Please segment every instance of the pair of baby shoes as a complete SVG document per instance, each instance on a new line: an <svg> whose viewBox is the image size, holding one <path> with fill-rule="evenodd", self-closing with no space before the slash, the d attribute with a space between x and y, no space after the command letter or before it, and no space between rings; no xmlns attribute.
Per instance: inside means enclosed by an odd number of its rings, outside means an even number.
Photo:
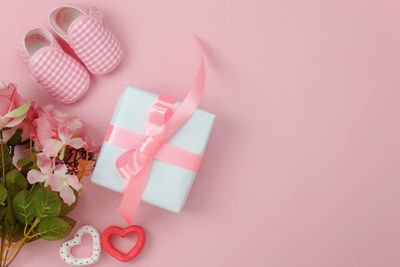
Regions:
<svg viewBox="0 0 400 267"><path fill-rule="evenodd" d="M78 61L65 52L51 33L47 29L41 28L32 29L25 34L20 49L20 53L24 62L28 65L30 71L34 79L52 96L58 101L68 104L76 102L88 90L90 83L90 77L88 71L95 75L101 75L109 73L117 67L122 58L122 49L119 41L108 29L103 26L102 18L102 14L98 9L93 7L88 9L78 6L70 5L66 5L54 9L51 13L49 22L52 30L68 44L79 58L81 62Z"/></svg>

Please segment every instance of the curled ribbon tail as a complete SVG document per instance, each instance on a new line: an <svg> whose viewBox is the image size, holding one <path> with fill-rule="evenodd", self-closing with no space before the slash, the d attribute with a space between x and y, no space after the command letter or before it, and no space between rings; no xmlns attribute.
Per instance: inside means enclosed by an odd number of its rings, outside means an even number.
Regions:
<svg viewBox="0 0 400 267"><path fill-rule="evenodd" d="M146 186L147 180L148 175L150 170L150 165L144 167L140 173L132 179L127 182L123 191L122 192L123 196L120 205L119 209L119 213L124 219L128 224L132 224L133 220L138 208L141 201L141 196L142 196Z"/></svg>

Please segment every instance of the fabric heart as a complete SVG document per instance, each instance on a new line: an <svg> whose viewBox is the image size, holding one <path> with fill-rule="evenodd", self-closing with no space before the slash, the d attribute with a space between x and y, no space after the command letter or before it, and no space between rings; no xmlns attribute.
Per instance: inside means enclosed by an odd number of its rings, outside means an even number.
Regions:
<svg viewBox="0 0 400 267"><path fill-rule="evenodd" d="M64 262L73 265L88 265L96 263L99 259L101 251L100 237L99 233L94 227L89 225L85 225L78 230L75 235L74 238L65 242L61 245L59 253ZM93 245L92 252L92 256L84 258L74 257L71 253L71 248L81 244L82 236L85 234L89 234L92 238Z"/></svg>
<svg viewBox="0 0 400 267"><path fill-rule="evenodd" d="M145 241L145 236L143 228L136 225L132 225L123 229L119 227L113 226L108 227L101 235L101 243L105 251L113 257L121 261L126 262L132 259L138 255L142 249L144 245ZM112 235L117 235L121 237L126 237L130 233L136 233L138 238L136 243L130 251L126 254L121 252L113 246L110 239Z"/></svg>

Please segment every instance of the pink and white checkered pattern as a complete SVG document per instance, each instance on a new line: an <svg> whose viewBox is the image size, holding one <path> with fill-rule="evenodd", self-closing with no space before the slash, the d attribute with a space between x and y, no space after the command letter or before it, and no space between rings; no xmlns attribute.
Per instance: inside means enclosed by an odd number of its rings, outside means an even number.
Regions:
<svg viewBox="0 0 400 267"><path fill-rule="evenodd" d="M117 67L121 61L123 52L120 42L111 31L104 27L102 20L103 16L101 12L96 8L92 7L88 10L80 6L67 5L57 9L53 15L57 18L59 13L64 11L67 8L75 9L82 13L82 15L75 19L67 29L68 33L65 35L56 30L56 26L51 23L59 23L56 18L55 22L50 19L51 25L55 32L67 42L85 65L90 72L96 75L100 75L109 73Z"/></svg>
<svg viewBox="0 0 400 267"><path fill-rule="evenodd" d="M120 43L117 38L96 19L92 17L86 17L86 16L79 19L71 25L69 32L70 45L86 66L88 70L94 74L99 75L111 72L120 62L122 58L122 49Z"/></svg>
<svg viewBox="0 0 400 267"><path fill-rule="evenodd" d="M64 103L71 103L75 102L86 92L89 87L90 81L90 77L86 69L80 63L64 52L54 38L53 38L48 46L42 48L37 51L31 56L28 53L24 42L20 50L24 62L28 64L30 70L33 77L44 89L47 92L57 100ZM49 32L47 36L52 36ZM42 31L47 31L43 29Z"/></svg>
<svg viewBox="0 0 400 267"><path fill-rule="evenodd" d="M47 49L39 55L35 55L34 59L30 61L30 68L34 77L43 88L58 101L66 103L73 103L89 88L90 78L85 68L73 58L61 50L53 49Z"/></svg>

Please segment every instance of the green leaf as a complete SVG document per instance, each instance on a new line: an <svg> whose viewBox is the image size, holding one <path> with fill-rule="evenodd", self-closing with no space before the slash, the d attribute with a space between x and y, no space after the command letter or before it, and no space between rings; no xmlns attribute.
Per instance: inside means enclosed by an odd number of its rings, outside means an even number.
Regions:
<svg viewBox="0 0 400 267"><path fill-rule="evenodd" d="M8 201L11 203L12 200L21 190L18 186L14 184L10 184L7 188L8 192Z"/></svg>
<svg viewBox="0 0 400 267"><path fill-rule="evenodd" d="M23 227L21 228L22 224L18 223L15 217L13 210L11 206L7 206L4 220L2 223L2 229L6 230L2 232L2 237L8 236L7 237L7 238L12 240L13 241L17 241L21 239L23 235Z"/></svg>
<svg viewBox="0 0 400 267"><path fill-rule="evenodd" d="M39 188L33 192L32 197L32 202L34 206L35 212L35 216L39 219L50 217L54 217L59 215L61 210L61 202L59 198L57 193L48 189Z"/></svg>
<svg viewBox="0 0 400 267"><path fill-rule="evenodd" d="M21 174L25 177L27 177L28 172L31 170L34 164L33 162L27 159L22 158L17 162L17 166L21 168L20 171Z"/></svg>
<svg viewBox="0 0 400 267"><path fill-rule="evenodd" d="M3 225L5 218L7 210L7 207L1 207L0 210L0 225Z"/></svg>
<svg viewBox="0 0 400 267"><path fill-rule="evenodd" d="M76 220L73 219L69 217L65 216L64 217L60 217L67 222L71 227L71 231L75 226L77 222L76 221Z"/></svg>
<svg viewBox="0 0 400 267"><path fill-rule="evenodd" d="M13 207L15 215L18 221L24 224L27 224L31 222L35 216L35 210L32 201L32 197L30 193L25 190L21 191L14 197L13 202Z"/></svg>
<svg viewBox="0 0 400 267"><path fill-rule="evenodd" d="M62 202L62 206L60 214L60 216L64 216L66 215L73 210L76 206L78 202L79 193L78 192L74 190L74 193L76 198L75 202L70 205L67 205L64 201L60 201Z"/></svg>
<svg viewBox="0 0 400 267"><path fill-rule="evenodd" d="M20 158L17 162L17 166L21 168L26 165L30 163L33 163L28 159L24 158Z"/></svg>
<svg viewBox="0 0 400 267"><path fill-rule="evenodd" d="M18 223L13 227L12 228L12 232L11 239L13 242L17 242L24 238L24 226L26 225L19 223Z"/></svg>
<svg viewBox="0 0 400 267"><path fill-rule="evenodd" d="M20 190L23 190L27 188L27 181L23 175L16 169L13 169L6 174L6 185L7 189L10 185L10 184L14 184L20 188Z"/></svg>
<svg viewBox="0 0 400 267"><path fill-rule="evenodd" d="M31 163L26 165L22 167L20 171L22 175L24 175L26 178L28 173L32 168L33 164L31 161Z"/></svg>
<svg viewBox="0 0 400 267"><path fill-rule="evenodd" d="M7 198L7 193L8 193L6 188L2 185L0 185L0 204L3 204L4 202Z"/></svg>
<svg viewBox="0 0 400 267"><path fill-rule="evenodd" d="M52 217L50 218L46 218L42 220L39 224L38 228L38 232L42 238L52 241L57 240L64 238L69 234L72 229L72 228L69 223L65 220L61 218L57 217Z"/></svg>
<svg viewBox="0 0 400 267"><path fill-rule="evenodd" d="M17 129L14 135L7 141L7 145L10 146L15 146L21 143L22 139L21 138L22 131L21 129Z"/></svg>
<svg viewBox="0 0 400 267"><path fill-rule="evenodd" d="M10 225L8 226L12 226L16 223L16 219L11 206L8 206L7 209L5 219L6 224ZM11 236L11 234L8 235Z"/></svg>
<svg viewBox="0 0 400 267"><path fill-rule="evenodd" d="M13 169L6 174L6 187L8 191L8 195L10 198L10 204L12 200L21 190L23 190L27 189L27 182L25 178L17 169Z"/></svg>
<svg viewBox="0 0 400 267"><path fill-rule="evenodd" d="M37 183L33 184L30 184L27 189L27 191L31 192L32 194L37 190L40 188L42 188L43 184Z"/></svg>
<svg viewBox="0 0 400 267"><path fill-rule="evenodd" d="M24 104L19 107L15 109L7 114L6 115L7 117L12 118L16 118L20 117L28 112L29 108L30 108L30 104Z"/></svg>

